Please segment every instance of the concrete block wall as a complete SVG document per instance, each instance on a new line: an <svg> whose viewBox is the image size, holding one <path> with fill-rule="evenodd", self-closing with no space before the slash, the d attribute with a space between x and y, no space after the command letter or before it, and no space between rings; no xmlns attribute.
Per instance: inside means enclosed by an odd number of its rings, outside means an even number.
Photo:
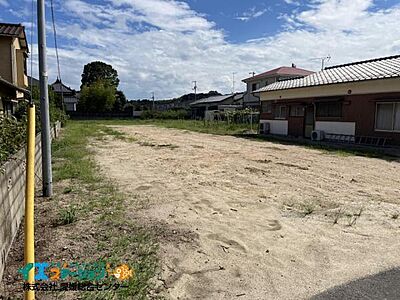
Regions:
<svg viewBox="0 0 400 300"><path fill-rule="evenodd" d="M25 160L26 148L22 149L1 167L0 178L0 281L1 281L5 266L6 258L23 219L24 213L26 172L25 174L26 167ZM40 134L36 136L35 161L35 168L36 190L40 189L41 179L41 143ZM58 121L52 128L51 132L52 138L58 137L61 125Z"/></svg>

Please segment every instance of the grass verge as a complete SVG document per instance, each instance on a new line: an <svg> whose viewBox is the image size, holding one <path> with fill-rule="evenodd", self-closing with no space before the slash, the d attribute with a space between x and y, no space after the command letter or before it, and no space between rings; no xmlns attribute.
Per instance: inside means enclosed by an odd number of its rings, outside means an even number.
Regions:
<svg viewBox="0 0 400 300"><path fill-rule="evenodd" d="M83 122L71 121L64 130L62 139L55 141L53 146L55 193L67 197L71 197L68 205L75 208L73 214L61 208L61 224L80 223L75 226L84 226L94 238L90 250L79 254L81 259L86 258L89 262L104 261L114 266L125 263L134 269L134 276L128 283L127 288L104 292L87 292L79 296L85 299L146 299L151 289L150 281L155 276L157 268L157 245L152 236L146 229L139 226L126 217L126 210L127 200L125 195L119 192L111 182L101 176L88 147L89 138L102 138L109 134L117 138L124 139L123 134L106 127L96 122ZM86 238L78 233L73 237L75 241L82 241ZM62 182L68 182L68 187L63 186Z"/></svg>

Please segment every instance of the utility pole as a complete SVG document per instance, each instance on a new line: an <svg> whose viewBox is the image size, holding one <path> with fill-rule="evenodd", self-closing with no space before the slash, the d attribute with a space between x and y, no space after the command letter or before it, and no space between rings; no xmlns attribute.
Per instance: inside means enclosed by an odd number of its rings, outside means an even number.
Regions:
<svg viewBox="0 0 400 300"><path fill-rule="evenodd" d="M193 90L195 91L195 100L194 101L198 100L197 99L197 81L193 81L192 83L194 84Z"/></svg>
<svg viewBox="0 0 400 300"><path fill-rule="evenodd" d="M156 93L152 92L152 110L155 111L155 94Z"/></svg>
<svg viewBox="0 0 400 300"><path fill-rule="evenodd" d="M232 72L232 94L234 94L235 84L235 72Z"/></svg>
<svg viewBox="0 0 400 300"><path fill-rule="evenodd" d="M50 120L49 111L48 83L47 64L46 42L45 17L45 5L44 0L37 0L38 27L39 60L39 72L40 88L41 132L42 154L42 173L43 195L44 197L48 197L52 196L52 179L51 156Z"/></svg>

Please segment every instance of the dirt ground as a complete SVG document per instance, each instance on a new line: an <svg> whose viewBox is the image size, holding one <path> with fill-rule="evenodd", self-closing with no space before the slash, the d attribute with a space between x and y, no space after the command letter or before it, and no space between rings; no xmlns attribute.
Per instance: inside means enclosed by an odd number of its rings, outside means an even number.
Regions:
<svg viewBox="0 0 400 300"><path fill-rule="evenodd" d="M167 297L174 299L307 299L337 285L400 266L400 165L398 161L343 155L304 148L226 136L219 136L148 126L115 126L114 128L133 137L128 141L114 140L103 143L96 142L96 159L104 175L114 180L123 191L143 207L138 211L130 211L133 217L163 229L160 233L161 279L165 287Z"/></svg>

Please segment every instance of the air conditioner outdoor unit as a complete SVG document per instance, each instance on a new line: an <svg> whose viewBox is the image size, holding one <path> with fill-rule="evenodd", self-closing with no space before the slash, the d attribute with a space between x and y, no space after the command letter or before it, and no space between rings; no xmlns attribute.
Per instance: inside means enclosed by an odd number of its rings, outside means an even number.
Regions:
<svg viewBox="0 0 400 300"><path fill-rule="evenodd" d="M260 126L260 133L263 134L269 134L270 132L270 123L261 123Z"/></svg>
<svg viewBox="0 0 400 300"><path fill-rule="evenodd" d="M320 141L324 140L325 136L325 132L320 130L316 130L312 131L311 135L311 139L314 141Z"/></svg>

